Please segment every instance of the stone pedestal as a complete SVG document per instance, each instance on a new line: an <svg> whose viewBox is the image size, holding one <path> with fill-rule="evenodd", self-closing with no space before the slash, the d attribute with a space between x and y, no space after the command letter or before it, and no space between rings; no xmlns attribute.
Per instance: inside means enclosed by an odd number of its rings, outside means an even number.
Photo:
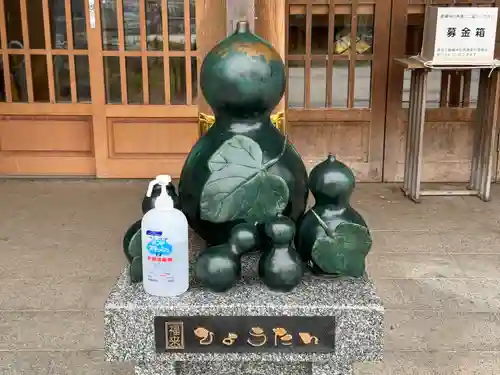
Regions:
<svg viewBox="0 0 500 375"><path fill-rule="evenodd" d="M111 291L105 306L105 347L106 359L111 362L136 361L136 375L175 375L182 374L227 375L231 374L280 375L341 375L352 374L352 363L381 360L383 347L383 323L384 309L371 281L367 279L319 279L307 274L301 285L290 294L279 294L269 291L258 279L256 268L258 257L250 255L244 259L242 280L229 292L222 294L212 293L194 282L186 294L177 298L162 298L150 296L143 291L142 284L131 284L126 270ZM154 319L158 316L180 317L195 316L298 316L305 317L324 316L331 317L334 322L334 344L331 352L316 353L278 352L210 352L196 353L184 351L157 353L155 347Z"/></svg>

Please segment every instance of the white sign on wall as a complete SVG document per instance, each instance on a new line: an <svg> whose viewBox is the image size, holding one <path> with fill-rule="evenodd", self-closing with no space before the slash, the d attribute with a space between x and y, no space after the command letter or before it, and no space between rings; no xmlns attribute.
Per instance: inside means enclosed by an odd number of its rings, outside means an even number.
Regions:
<svg viewBox="0 0 500 375"><path fill-rule="evenodd" d="M427 7L424 31L424 36L421 55L422 59L436 65L476 65L491 64L494 58L498 12L498 8L494 7Z"/></svg>

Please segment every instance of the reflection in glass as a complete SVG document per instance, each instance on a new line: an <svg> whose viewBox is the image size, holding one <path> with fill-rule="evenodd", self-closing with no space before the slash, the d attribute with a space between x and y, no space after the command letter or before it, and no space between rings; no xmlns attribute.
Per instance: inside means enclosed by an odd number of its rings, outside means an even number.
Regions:
<svg viewBox="0 0 500 375"><path fill-rule="evenodd" d="M27 89L26 76L25 59L23 55L9 55L9 63L11 75L11 80L12 100L15 102L27 102Z"/></svg>
<svg viewBox="0 0 500 375"><path fill-rule="evenodd" d="M4 1L5 18L7 34L7 40L10 48L22 48L23 38L22 25L20 21L21 20L20 3L19 1Z"/></svg>
<svg viewBox="0 0 500 375"><path fill-rule="evenodd" d="M105 1L100 1L101 7L101 19L102 41L104 50L118 50L118 36L117 19L117 15L116 0L107 0Z"/></svg>
<svg viewBox="0 0 500 375"><path fill-rule="evenodd" d="M349 54L351 31L351 14L336 14L334 24L335 25L334 32L334 54Z"/></svg>
<svg viewBox="0 0 500 375"><path fill-rule="evenodd" d="M288 49L290 54L305 54L306 38L306 20L304 14L291 14L289 17L289 45Z"/></svg>
<svg viewBox="0 0 500 375"><path fill-rule="evenodd" d="M357 41L356 50L358 54L373 54L373 38L374 22L374 18L373 14L359 14L357 17Z"/></svg>
<svg viewBox="0 0 500 375"><path fill-rule="evenodd" d="M75 67L77 86L77 102L91 102L91 90L89 69L89 65L88 56L82 55L76 55L75 58Z"/></svg>
<svg viewBox="0 0 500 375"><path fill-rule="evenodd" d="M403 84L402 97L402 107L404 108L408 108L409 106L409 98L411 82L411 71L405 69L404 74Z"/></svg>
<svg viewBox="0 0 500 375"><path fill-rule="evenodd" d="M354 100L353 107L358 108L371 108L371 79L372 65L371 61L357 61L355 69L354 96Z"/></svg>
<svg viewBox="0 0 500 375"><path fill-rule="evenodd" d="M359 14L357 17L356 44L356 50L357 54L372 54L374 18L373 19L373 14ZM351 14L335 14L334 47L335 54L340 54L349 55L351 46Z"/></svg>
<svg viewBox="0 0 500 375"><path fill-rule="evenodd" d="M146 26L147 48L148 50L159 51L163 50L163 41L162 8L161 0L150 0L146 2Z"/></svg>
<svg viewBox="0 0 500 375"><path fill-rule="evenodd" d="M198 104L198 62L196 57L191 57L192 75L192 103L194 104Z"/></svg>
<svg viewBox="0 0 500 375"><path fill-rule="evenodd" d="M329 17L327 14L323 15L319 15L313 14L312 17L311 42L311 50L312 54L328 54L328 31Z"/></svg>
<svg viewBox="0 0 500 375"><path fill-rule="evenodd" d="M177 105L186 104L186 76L185 57L169 57L170 77L170 84L171 100L171 104Z"/></svg>
<svg viewBox="0 0 500 375"><path fill-rule="evenodd" d="M66 20L65 16L66 12L64 0L51 0L49 4L50 24L51 28L52 48L57 49L67 49L67 39ZM43 37L43 27L40 33ZM40 15L38 16L41 19Z"/></svg>
<svg viewBox="0 0 500 375"><path fill-rule="evenodd" d="M105 81L106 95L106 103L112 104L121 103L121 92L120 69L120 64L119 57L115 56L106 56L103 58L104 64Z"/></svg>
<svg viewBox="0 0 500 375"><path fill-rule="evenodd" d="M185 15L184 10L184 0L168 0L168 27L169 49L175 51L183 51L185 48L185 36L184 19Z"/></svg>
<svg viewBox="0 0 500 375"><path fill-rule="evenodd" d="M86 15L85 0L71 0L72 23L73 33L73 41L75 49L88 49L88 43L86 25Z"/></svg>
<svg viewBox="0 0 500 375"><path fill-rule="evenodd" d="M33 98L35 102L50 102L48 87L48 80L47 61L45 55L31 55L31 69L32 73L33 93Z"/></svg>
<svg viewBox="0 0 500 375"><path fill-rule="evenodd" d="M348 71L349 61L334 61L333 65L332 80L332 107L341 108L347 108L348 86Z"/></svg>
<svg viewBox="0 0 500 375"><path fill-rule="evenodd" d="M45 47L44 28L43 17L40 17L43 13L42 1L34 1L30 2L28 7L27 5L27 15L29 35L29 45L31 49L44 49ZM20 20L17 21L20 23Z"/></svg>
<svg viewBox="0 0 500 375"><path fill-rule="evenodd" d="M439 71L433 70L428 73L427 88L427 99L426 103L427 108L439 108L440 104L441 82L441 72ZM409 103L411 80L411 71L406 70L404 73L403 89L402 98L402 108L409 108Z"/></svg>
<svg viewBox="0 0 500 375"><path fill-rule="evenodd" d="M196 28L196 0L190 0L190 23L191 43L191 50L194 50L193 51L197 49Z"/></svg>
<svg viewBox="0 0 500 375"><path fill-rule="evenodd" d="M476 69L475 69L471 71L471 75L470 80L471 78L470 86L469 107L472 108L476 108L477 106L478 93L479 81L480 70Z"/></svg>
<svg viewBox="0 0 500 375"><path fill-rule="evenodd" d="M71 87L70 82L69 63L68 56L61 55L53 56L53 64L55 87L55 98L56 102L71 102Z"/></svg>
<svg viewBox="0 0 500 375"><path fill-rule="evenodd" d="M314 61L314 59L311 63L311 94L311 106L314 108L326 108L326 85L327 81L326 72L326 61Z"/></svg>
<svg viewBox="0 0 500 375"><path fill-rule="evenodd" d="M305 87L305 66L303 61L289 61L288 66L288 103L289 107L304 107Z"/></svg>
<svg viewBox="0 0 500 375"><path fill-rule="evenodd" d="M148 69L149 91L149 100L150 104L165 104L165 89L164 70L163 57L148 57Z"/></svg>
<svg viewBox="0 0 500 375"><path fill-rule="evenodd" d="M123 2L123 18L124 36L125 40L124 44L125 46L125 50L140 50L140 19L139 4L139 0L128 0Z"/></svg>
<svg viewBox="0 0 500 375"><path fill-rule="evenodd" d="M141 57L126 57L126 62L127 90L128 104L144 104L143 98L142 65Z"/></svg>
<svg viewBox="0 0 500 375"><path fill-rule="evenodd" d="M428 73L427 84L427 108L439 108L440 104L441 92L441 79L442 71L432 70Z"/></svg>
<svg viewBox="0 0 500 375"><path fill-rule="evenodd" d="M409 99L411 80L411 71L405 69L404 74L403 84L402 97L402 108L409 108Z"/></svg>

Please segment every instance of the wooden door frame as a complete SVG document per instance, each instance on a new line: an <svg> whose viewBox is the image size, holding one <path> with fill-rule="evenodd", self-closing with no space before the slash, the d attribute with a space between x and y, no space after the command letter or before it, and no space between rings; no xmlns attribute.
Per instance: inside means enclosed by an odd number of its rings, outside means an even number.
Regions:
<svg viewBox="0 0 500 375"><path fill-rule="evenodd" d="M2 78L5 90L5 101L0 104L0 138L4 137L0 145L0 174L11 176L27 175L84 176L93 176L95 172L95 165L93 157L93 146L90 139L92 109L91 104L77 102L76 70L74 57L78 55L88 55L88 50L74 49L72 33L71 1L65 0L66 16L67 49L54 49L52 43L48 0L42 0L39 4L42 8L41 21L43 25L42 30L30 30L28 16L32 9L28 8L26 0L20 0L19 5L23 48L17 49L9 48L7 42L6 5L8 0L0 0L0 23L1 55L4 73ZM53 56L68 56L71 97L71 103L58 103L56 99L53 63ZM9 57L13 55L24 56L27 96L27 102L14 101ZM35 95L31 59L33 55L44 56L47 70L47 102L35 102ZM43 40L44 49L34 49L30 44L30 33L42 31L39 40ZM45 139L44 133L60 129L58 134L51 134L53 139ZM71 140L67 147L54 139L60 136L65 140ZM88 17L86 17L86 27L89 28ZM6 148L2 149L5 143L9 143ZM79 137L87 139L74 139Z"/></svg>
<svg viewBox="0 0 500 375"><path fill-rule="evenodd" d="M391 0L366 1L362 0L351 0L348 5L344 0L335 5L335 0L311 0L307 1L289 0L288 5L306 3L308 8L312 6L321 6L326 8L331 18L337 7L344 10L352 7L365 6L374 6L373 16L374 20L374 38L370 88L371 92L371 99L370 108L351 108L347 109L327 108L309 109L311 108L297 109L287 107L287 118L290 129L294 123L302 122L321 123L346 122L370 122L369 129L369 142L368 157L366 173L364 173L363 180L376 182L382 180L383 155L384 151L385 108L387 83L387 70L388 66L390 25L387 21L391 15ZM306 94L312 90L306 79L305 88ZM352 61L349 68L352 75L356 62ZM349 82L350 91L354 91L353 82ZM329 40L333 38L333 31L330 31ZM329 53L333 58L333 46ZM330 90L327 77L327 93ZM306 62L305 69L311 64ZM307 15L305 19L310 19L311 15ZM328 70L332 66L328 64ZM354 94L350 93L351 99ZM288 20L288 10L286 16ZM288 25L286 31L288 35ZM364 57L360 56L360 60Z"/></svg>
<svg viewBox="0 0 500 375"><path fill-rule="evenodd" d="M97 177L123 177L142 178L151 177L151 170L163 171L176 177L184 162L186 154L166 154L156 155L140 154L120 155L115 154L113 144L113 120L118 120L122 123L129 123L135 120L140 123L155 125L161 123L167 125L171 122L178 122L190 124L190 128L197 125L198 109L197 105L191 103L192 97L192 89L189 84L191 76L191 57L199 56L201 46L197 45L197 51L191 51L191 38L189 12L189 1L184 1L185 20L186 52L179 53L168 51L168 35L166 1L162 0L163 33L165 41L163 51L155 53L146 50L145 42L144 3L140 2L141 24L141 51L135 52L124 51L124 33L121 27L123 23L122 0L118 0L117 18L119 34L119 49L115 51L106 51L102 49L101 11L100 7L96 5L96 27L89 30L89 37L92 41L90 50L93 92L94 141ZM185 56L186 68L186 105L148 105L147 70L147 56L162 56L164 63L165 101L170 99L168 60L170 56ZM143 69L144 105L127 104L125 56L134 56L141 57ZM104 56L119 56L120 64L122 99L122 104L108 104L106 100ZM199 0L196 4L197 8L197 30L199 23L198 18L203 18L203 12L198 11ZM212 9L204 7L200 9Z"/></svg>
<svg viewBox="0 0 500 375"><path fill-rule="evenodd" d="M404 79L404 69L394 61L394 57L404 55L406 47L407 19L408 0L392 0L392 11L390 21L390 32L388 72L388 78L386 100L386 113L385 136L383 179L385 182L394 180L397 173L397 156L395 151L399 146L400 136L397 131L397 114L401 109L401 103L402 87Z"/></svg>

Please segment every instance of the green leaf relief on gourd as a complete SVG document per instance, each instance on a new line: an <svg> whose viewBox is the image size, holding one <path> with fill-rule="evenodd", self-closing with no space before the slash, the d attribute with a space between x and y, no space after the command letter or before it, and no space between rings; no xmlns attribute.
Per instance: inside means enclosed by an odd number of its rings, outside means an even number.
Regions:
<svg viewBox="0 0 500 375"><path fill-rule="evenodd" d="M314 210L311 210L321 226L325 231L325 235L317 238L313 245L311 256L316 265L323 271L331 274L344 275L358 277L363 275L365 267L365 258L371 248L372 240L368 229L364 226L353 223L340 223L333 232L328 226Z"/></svg>
<svg viewBox="0 0 500 375"><path fill-rule="evenodd" d="M251 138L241 135L236 135L224 142L208 161L208 166L211 173L202 190L200 205L202 219L217 223L240 219L258 221L270 216L275 216L283 212L288 203L289 195L289 190L284 178L267 171L278 162L285 152L287 144L286 137L281 153L275 158L263 164L263 155L260 146Z"/></svg>

